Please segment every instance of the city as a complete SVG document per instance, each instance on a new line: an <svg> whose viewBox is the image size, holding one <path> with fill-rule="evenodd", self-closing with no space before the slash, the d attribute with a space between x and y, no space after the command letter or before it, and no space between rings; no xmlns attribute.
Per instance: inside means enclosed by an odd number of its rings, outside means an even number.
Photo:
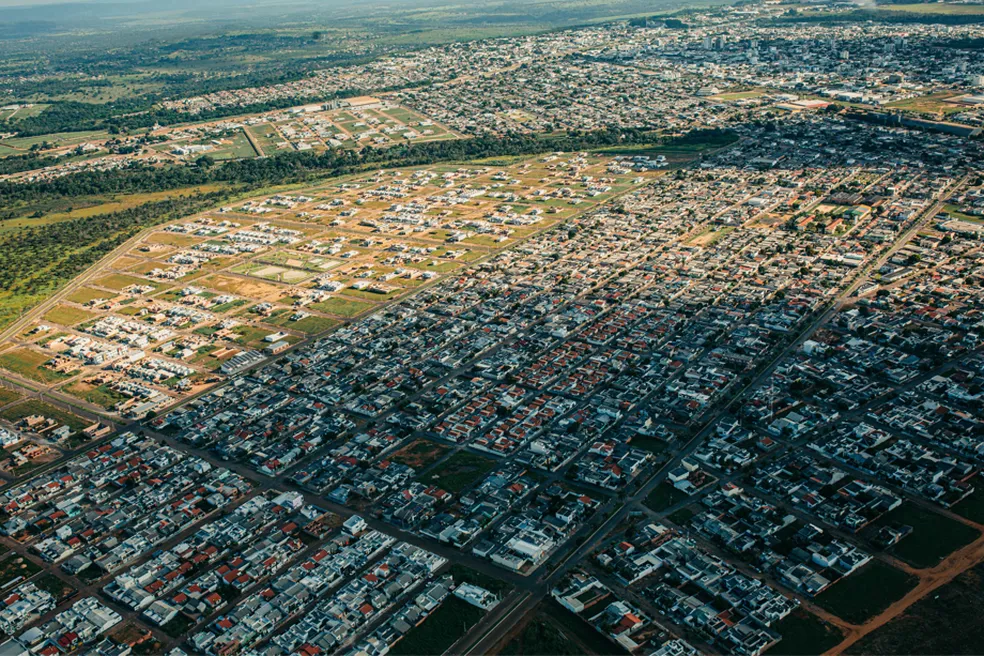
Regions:
<svg viewBox="0 0 984 656"><path fill-rule="evenodd" d="M16 207L32 194L50 193L41 217L15 215L0 223L0 239L39 239L32 220L67 226L98 210L122 225L127 193L150 195L140 180L180 179L181 204L113 233L76 274L41 294L0 327L0 654L314 655L591 653L672 656L707 654L975 653L984 545L984 492L977 477L984 463L984 146L984 64L978 23L828 21L838 4L769 1L428 46L312 73L300 79L166 99L160 110L186 118L167 126L0 138L1 194ZM54 200L86 175L121 181L107 211ZM274 184L261 169L282 161L297 165ZM40 104L20 101L4 108L11 118ZM255 186L227 187L233 176L257 176Z"/></svg>

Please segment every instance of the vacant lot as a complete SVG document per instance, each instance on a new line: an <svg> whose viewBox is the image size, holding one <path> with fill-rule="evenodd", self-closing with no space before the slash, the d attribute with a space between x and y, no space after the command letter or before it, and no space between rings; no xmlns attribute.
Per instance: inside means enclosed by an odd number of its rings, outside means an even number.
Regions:
<svg viewBox="0 0 984 656"><path fill-rule="evenodd" d="M898 617L863 638L846 650L847 654L887 655L892 654L980 654L984 645L984 622L980 621L984 613L984 565L978 565L914 604Z"/></svg>
<svg viewBox="0 0 984 656"><path fill-rule="evenodd" d="M467 452L461 451L452 456L440 466L439 471L430 475L428 481L449 492L456 494L476 483L496 466L496 462L490 459Z"/></svg>
<svg viewBox="0 0 984 656"><path fill-rule="evenodd" d="M952 507L953 512L974 522L984 524L984 489L977 487L973 493L959 503Z"/></svg>
<svg viewBox="0 0 984 656"><path fill-rule="evenodd" d="M70 427L74 430L81 430L92 423L70 413L61 410L39 400L31 399L15 405L0 413L0 417L12 422L16 422L25 417L36 415L41 415L55 420Z"/></svg>
<svg viewBox="0 0 984 656"><path fill-rule="evenodd" d="M800 609L785 618L773 628L783 636L780 644L773 648L772 652L786 656L806 656L823 653L840 643L844 637L839 628L825 622L807 611Z"/></svg>
<svg viewBox="0 0 984 656"><path fill-rule="evenodd" d="M32 380L48 384L67 379L69 375L43 366L49 357L42 353L23 348L19 348L0 354L0 367L10 372Z"/></svg>
<svg viewBox="0 0 984 656"><path fill-rule="evenodd" d="M11 390L1 387L0 388L0 406L8 405L9 404L20 399L21 397L19 394Z"/></svg>
<svg viewBox="0 0 984 656"><path fill-rule="evenodd" d="M503 656L536 656L547 654L554 656L578 656L584 653L580 645L570 638L567 633L542 616L536 615L523 629L521 633L514 638L498 653Z"/></svg>
<svg viewBox="0 0 984 656"><path fill-rule="evenodd" d="M62 390L76 397L99 406L107 410L111 410L119 403L129 398L105 385L95 385L79 380L63 387Z"/></svg>
<svg viewBox="0 0 984 656"><path fill-rule="evenodd" d="M91 301L102 299L107 300L115 297L116 295L106 291L94 289L86 287L82 287L70 293L66 298L69 301L83 305Z"/></svg>
<svg viewBox="0 0 984 656"><path fill-rule="evenodd" d="M449 570L456 584L467 583L484 588L497 595L501 598L513 589L513 585L463 565L459 564L453 564Z"/></svg>
<svg viewBox="0 0 984 656"><path fill-rule="evenodd" d="M422 470L439 459L448 451L448 447L446 447L426 439L418 439L393 454L390 459L396 462L412 467L418 471Z"/></svg>
<svg viewBox="0 0 984 656"><path fill-rule="evenodd" d="M917 568L929 568L937 565L952 552L972 542L981 535L978 531L957 521L911 503L907 502L882 518L879 523L891 522L912 526L914 531L893 547L892 552L899 558Z"/></svg>
<svg viewBox="0 0 984 656"><path fill-rule="evenodd" d="M110 274L100 278L93 283L96 285L118 291L133 285L149 285L157 287L154 283L141 278L132 277L121 274Z"/></svg>
<svg viewBox="0 0 984 656"><path fill-rule="evenodd" d="M647 507L656 512L661 512L689 498L689 495L664 482L656 487L649 495L644 502Z"/></svg>
<svg viewBox="0 0 984 656"><path fill-rule="evenodd" d="M0 589L6 586L19 578L29 578L41 570L40 567L29 560L14 553L0 563Z"/></svg>
<svg viewBox="0 0 984 656"><path fill-rule="evenodd" d="M888 606L902 597L918 583L916 578L904 572L879 561L873 561L858 572L842 579L816 597L815 602L821 607L854 624L861 624L885 610Z"/></svg>
<svg viewBox="0 0 984 656"><path fill-rule="evenodd" d="M42 316L44 321L58 324L64 326L72 326L89 320L97 316L87 311L65 305L57 305Z"/></svg>
<svg viewBox="0 0 984 656"><path fill-rule="evenodd" d="M374 307L373 304L345 298L334 297L325 301L317 303L313 303L311 307L323 312L347 318L353 317L362 313Z"/></svg>
<svg viewBox="0 0 984 656"><path fill-rule="evenodd" d="M984 6L977 4L951 4L935 2L936 3L902 4L895 4L881 5L877 8L885 10L927 14L966 15L973 15L984 14Z"/></svg>
<svg viewBox="0 0 984 656"><path fill-rule="evenodd" d="M389 654L412 656L429 656L445 652L485 615L484 611L453 596L449 596L442 605L390 649Z"/></svg>

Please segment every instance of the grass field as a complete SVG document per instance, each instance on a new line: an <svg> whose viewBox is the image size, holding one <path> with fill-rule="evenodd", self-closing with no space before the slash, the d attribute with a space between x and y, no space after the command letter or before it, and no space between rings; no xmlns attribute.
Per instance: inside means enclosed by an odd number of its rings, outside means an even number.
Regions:
<svg viewBox="0 0 984 656"><path fill-rule="evenodd" d="M450 571L453 578L456 583L468 583L474 585L480 586L501 597L513 589L512 585L466 566L456 563L451 566Z"/></svg>
<svg viewBox="0 0 984 656"><path fill-rule="evenodd" d="M914 604L898 617L864 637L846 650L846 654L862 654L874 656L886 656L898 654L979 654L984 643L984 623L981 619L984 614L984 565L977 565Z"/></svg>
<svg viewBox="0 0 984 656"><path fill-rule="evenodd" d="M44 367L44 363L49 359L48 355L25 348L19 348L0 354L0 367L10 372L38 382L49 384L70 378L68 374Z"/></svg>
<svg viewBox="0 0 984 656"><path fill-rule="evenodd" d="M95 317L96 315L74 307L66 305L57 305L42 316L44 321L50 322L69 327L89 320Z"/></svg>
<svg viewBox="0 0 984 656"><path fill-rule="evenodd" d="M816 597L815 601L817 605L854 624L861 624L885 610L888 606L902 597L917 584L917 578L875 559L860 571L842 579Z"/></svg>
<svg viewBox="0 0 984 656"><path fill-rule="evenodd" d="M145 285L158 286L153 283L144 279L115 273L112 273L95 280L93 284L117 291L120 291L132 285Z"/></svg>
<svg viewBox="0 0 984 656"><path fill-rule="evenodd" d="M965 15L979 15L984 14L984 5L974 4L955 4L935 2L931 3L903 4L894 4L878 5L878 9L890 11L906 12L924 14Z"/></svg>
<svg viewBox="0 0 984 656"><path fill-rule="evenodd" d="M954 506L950 509L957 514L979 524L984 524L984 490L979 485L972 494Z"/></svg>
<svg viewBox="0 0 984 656"><path fill-rule="evenodd" d="M126 396L112 389L105 385L94 385L81 381L77 381L63 387L61 389L71 395L99 406L107 410L111 410L118 403L126 400Z"/></svg>
<svg viewBox="0 0 984 656"><path fill-rule="evenodd" d="M24 557L14 554L0 562L0 589L4 589L15 581L21 578L26 579L41 571L40 567Z"/></svg>
<svg viewBox="0 0 984 656"><path fill-rule="evenodd" d="M0 417L12 422L16 422L25 417L33 415L40 415L52 418L61 423L70 427L74 430L80 430L93 423L38 400L30 399L13 406L0 413Z"/></svg>
<svg viewBox="0 0 984 656"><path fill-rule="evenodd" d="M224 139L222 145L216 145L215 150L207 153L217 161L222 161L232 159L238 159L255 157L257 153L247 137L241 130L234 135L228 138Z"/></svg>
<svg viewBox="0 0 984 656"><path fill-rule="evenodd" d="M840 643L844 637L839 628L825 622L807 611L799 609L779 622L774 628L782 637L781 643L769 651L786 656L809 656L823 653Z"/></svg>
<svg viewBox="0 0 984 656"><path fill-rule="evenodd" d="M312 315L296 321L290 321L289 319L293 312L289 310L276 320L269 323L307 334L318 334L342 323L334 319Z"/></svg>
<svg viewBox="0 0 984 656"><path fill-rule="evenodd" d="M3 387L0 387L0 406L4 406L14 402L21 399L21 395L13 391Z"/></svg>
<svg viewBox="0 0 984 656"><path fill-rule="evenodd" d="M0 144L17 149L26 150L33 146L46 142L54 147L72 146L94 140L106 139L110 134L106 131L85 131L81 132L68 132L26 137L16 137L0 141Z"/></svg>
<svg viewBox="0 0 984 656"><path fill-rule="evenodd" d="M449 450L446 446L424 439L418 439L392 454L389 459L413 468L419 471L440 459Z"/></svg>
<svg viewBox="0 0 984 656"><path fill-rule="evenodd" d="M955 94L951 91L926 95L890 103L885 106L889 107L919 113L956 113L967 109L965 106L943 102L947 99L959 94Z"/></svg>
<svg viewBox="0 0 984 656"><path fill-rule="evenodd" d="M484 611L456 597L449 595L439 608L431 613L422 623L410 631L390 649L389 653L398 656L428 656L444 653L474 625L484 617Z"/></svg>
<svg viewBox="0 0 984 656"><path fill-rule="evenodd" d="M100 299L104 299L108 300L116 296L112 293L102 290L94 289L86 287L82 287L73 291L66 296L66 300L83 305L89 302Z"/></svg>
<svg viewBox="0 0 984 656"><path fill-rule="evenodd" d="M565 637L576 639L584 653L608 656L624 655L629 653L592 626L581 616L573 613L562 606L551 597L549 597L537 607L544 617L549 618L557 627L563 627ZM593 615L596 607L592 607L584 611L585 616Z"/></svg>
<svg viewBox="0 0 984 656"><path fill-rule="evenodd" d="M432 483L449 492L456 494L473 485L494 468L497 463L493 460L460 450L440 465L438 472L430 474L426 482Z"/></svg>
<svg viewBox="0 0 984 656"><path fill-rule="evenodd" d="M972 542L981 535L978 531L953 519L933 512L910 502L906 503L881 518L877 524L896 523L912 526L914 531L891 549L894 555L913 566L919 568L933 567L954 551Z"/></svg>
<svg viewBox="0 0 984 656"><path fill-rule="evenodd" d="M20 217L4 221L0 230L0 234L25 227L34 227L94 216L133 208L146 203L166 200L180 194L191 195L199 193L206 193L224 188L222 184L209 184L174 191L152 192L114 196L98 196L76 197L49 207L37 208L33 205L25 206ZM35 209L42 209L45 215L37 219L31 216Z"/></svg>
<svg viewBox="0 0 984 656"><path fill-rule="evenodd" d="M312 304L311 307L322 312L348 318L356 316L374 307L373 304L345 298L337 297L332 297L325 301Z"/></svg>
<svg viewBox="0 0 984 656"><path fill-rule="evenodd" d="M646 506L655 512L661 512L689 498L687 494L666 483L657 486L649 495L644 502Z"/></svg>
<svg viewBox="0 0 984 656"><path fill-rule="evenodd" d="M760 97L766 93L766 91L762 89L749 90L732 92L726 92L711 96L712 99L726 101L730 101L754 98Z"/></svg>
<svg viewBox="0 0 984 656"><path fill-rule="evenodd" d="M566 633L545 618L538 615L533 618L523 629L521 633L516 636L498 653L503 656L539 656L545 654L549 654L553 656L580 656L584 651Z"/></svg>

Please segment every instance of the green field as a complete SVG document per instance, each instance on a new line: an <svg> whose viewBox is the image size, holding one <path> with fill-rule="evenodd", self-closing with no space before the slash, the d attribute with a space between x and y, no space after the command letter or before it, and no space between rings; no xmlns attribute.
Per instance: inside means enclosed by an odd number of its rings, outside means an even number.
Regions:
<svg viewBox="0 0 984 656"><path fill-rule="evenodd" d="M43 320L49 322L56 323L60 325L69 327L93 319L96 315L87 311L65 305L58 305L53 308L44 314Z"/></svg>
<svg viewBox="0 0 984 656"><path fill-rule="evenodd" d="M22 398L19 394L13 391L3 387L0 387L0 406L4 406L14 402Z"/></svg>
<svg viewBox="0 0 984 656"><path fill-rule="evenodd" d="M389 653L398 656L430 656L444 653L474 625L484 617L484 611L450 594L439 608L432 612L423 622L408 633L390 649Z"/></svg>
<svg viewBox="0 0 984 656"><path fill-rule="evenodd" d="M110 134L106 131L100 130L98 131L68 132L26 137L16 137L0 141L0 145L23 150L28 150L32 146L46 142L54 147L60 147L77 145L90 141L105 140Z"/></svg>
<svg viewBox="0 0 984 656"><path fill-rule="evenodd" d="M773 654L780 654L784 656L809 656L823 653L840 643L844 637L842 632L837 627L827 623L807 611L799 609L779 622L773 627L782 637L780 644L770 650Z"/></svg>
<svg viewBox="0 0 984 656"><path fill-rule="evenodd" d="M654 489L648 496L644 502L647 507L656 512L662 512L675 505L688 499L689 495L675 488L670 484L663 482Z"/></svg>
<svg viewBox="0 0 984 656"><path fill-rule="evenodd" d="M984 490L980 486L980 481L978 481L978 485L973 493L952 507L951 510L955 513L963 517L979 524L984 524Z"/></svg>
<svg viewBox="0 0 984 656"><path fill-rule="evenodd" d="M585 652L562 630L543 617L538 615L525 626L520 634L516 636L498 653L502 656L540 656L546 654L553 656L579 656Z"/></svg>
<svg viewBox="0 0 984 656"><path fill-rule="evenodd" d="M43 364L51 358L45 354L25 348L19 348L0 354L0 367L10 372L38 382L49 384L70 378L71 375L47 368Z"/></svg>
<svg viewBox="0 0 984 656"><path fill-rule="evenodd" d="M875 559L859 571L840 580L815 598L816 604L849 622L859 625L882 612L890 605L902 597L917 584L917 578Z"/></svg>
<svg viewBox="0 0 984 656"><path fill-rule="evenodd" d="M128 397L110 388L106 385L93 386L81 381L77 381L63 387L61 389L71 395L99 406L107 410L111 410L118 403L125 401Z"/></svg>
<svg viewBox="0 0 984 656"><path fill-rule="evenodd" d="M879 5L878 9L889 11L908 12L922 14L965 15L977 15L984 14L984 5L976 4L953 4L947 3L933 2L931 3L903 4L893 4Z"/></svg>
<svg viewBox="0 0 984 656"><path fill-rule="evenodd" d="M848 647L845 653L873 656L893 656L897 654L979 654L984 643L984 622L980 621L984 613L984 565L977 565L921 599L908 608L903 613Z"/></svg>
<svg viewBox="0 0 984 656"><path fill-rule="evenodd" d="M448 447L426 439L420 438L403 447L391 455L389 459L413 468L419 472L439 459L449 451Z"/></svg>
<svg viewBox="0 0 984 656"><path fill-rule="evenodd" d="M217 161L233 159L251 158L258 155L246 135L242 131L238 131L235 135L222 139L230 143L224 143L220 145L216 145L214 150L206 154L212 157Z"/></svg>
<svg viewBox="0 0 984 656"><path fill-rule="evenodd" d="M437 472L430 475L425 482L433 484L451 493L456 494L476 483L496 466L496 461L464 451L459 451L441 464Z"/></svg>
<svg viewBox="0 0 984 656"><path fill-rule="evenodd" d="M374 307L373 304L345 298L337 297L332 297L325 301L312 304L311 307L322 312L348 318L358 315Z"/></svg>
<svg viewBox="0 0 984 656"><path fill-rule="evenodd" d="M0 562L0 587L1 589L20 577L26 579L41 571L41 567L25 557L15 554L13 554Z"/></svg>
<svg viewBox="0 0 984 656"><path fill-rule="evenodd" d="M110 299L115 297L116 295L106 291L94 289L86 287L81 287L68 294L66 299L72 302L85 305L88 302L100 299Z"/></svg>
<svg viewBox="0 0 984 656"><path fill-rule="evenodd" d="M952 552L972 542L980 536L979 532L973 528L953 519L941 515L906 501L904 504L881 518L877 524L892 523L913 526L913 531L892 548L892 554L916 568L929 568L937 565Z"/></svg>
<svg viewBox="0 0 984 656"><path fill-rule="evenodd" d="M157 285L145 279L114 273L98 278L94 283L96 285L119 291L132 285L149 285L156 288Z"/></svg>
<svg viewBox="0 0 984 656"><path fill-rule="evenodd" d="M40 415L49 417L76 430L80 430L90 425L91 422L41 401L30 399L13 406L0 413L0 417L12 422L16 422L25 417L33 415Z"/></svg>
<svg viewBox="0 0 984 656"><path fill-rule="evenodd" d="M279 326L307 334L318 334L336 326L341 323L339 320L312 315L296 321L290 321L289 319L293 312L288 311L275 320L266 322Z"/></svg>

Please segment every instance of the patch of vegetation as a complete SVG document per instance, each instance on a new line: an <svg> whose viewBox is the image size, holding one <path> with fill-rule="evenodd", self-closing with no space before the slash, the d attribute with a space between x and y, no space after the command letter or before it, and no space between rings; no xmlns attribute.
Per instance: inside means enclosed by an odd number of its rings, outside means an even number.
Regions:
<svg viewBox="0 0 984 656"><path fill-rule="evenodd" d="M662 512L675 505L688 499L690 496L665 482L659 485L649 494L644 502L647 507L656 512Z"/></svg>
<svg viewBox="0 0 984 656"><path fill-rule="evenodd" d="M459 451L441 464L438 471L427 478L429 482L451 493L456 494L473 485L492 470L497 465L494 460L464 451Z"/></svg>
<svg viewBox="0 0 984 656"><path fill-rule="evenodd" d="M880 613L911 590L918 583L917 578L875 559L859 571L838 581L815 598L817 605L852 623L859 625Z"/></svg>
<svg viewBox="0 0 984 656"><path fill-rule="evenodd" d="M862 654L874 656L886 656L897 654L979 654L984 643L984 623L980 619L984 613L984 564L979 564L933 592L925 596L889 622L861 639L846 650L846 654Z"/></svg>
<svg viewBox="0 0 984 656"><path fill-rule="evenodd" d="M14 554L0 562L0 588L4 588L19 578L27 579L41 571L41 567L25 557Z"/></svg>
<svg viewBox="0 0 984 656"><path fill-rule="evenodd" d="M195 623L193 620L183 613L179 613L175 617L161 627L165 634L173 638L180 638L184 636L194 627Z"/></svg>
<svg viewBox="0 0 984 656"><path fill-rule="evenodd" d="M136 234L145 227L187 215L218 203L226 194L214 192L147 203L116 212L36 226L0 234L0 327L15 320L26 310L45 299ZM78 302L116 295L111 292L78 290L69 299Z"/></svg>
<svg viewBox="0 0 984 656"><path fill-rule="evenodd" d="M70 327L89 320L97 316L92 313L66 305L57 305L43 315L43 320L49 322L56 323L63 326Z"/></svg>
<svg viewBox="0 0 984 656"><path fill-rule="evenodd" d="M0 387L0 406L4 406L14 402L22 398L19 394L13 391L6 388Z"/></svg>
<svg viewBox="0 0 984 656"><path fill-rule="evenodd" d="M44 354L27 348L19 348L0 354L0 367L10 372L38 382L49 384L61 381L71 377L67 374L44 366L50 358Z"/></svg>
<svg viewBox="0 0 984 656"><path fill-rule="evenodd" d="M388 459L412 467L418 472L440 459L449 449L445 446L429 440L421 438L416 440L392 454Z"/></svg>
<svg viewBox="0 0 984 656"><path fill-rule="evenodd" d="M552 624L537 615L524 628L522 632L511 640L499 653L504 656L538 656L546 654L554 656L578 656L583 653L579 646L562 631Z"/></svg>
<svg viewBox="0 0 984 656"><path fill-rule="evenodd" d="M51 418L77 431L87 427L91 423L73 414L61 410L44 402L34 399L30 399L5 409L0 415L4 419L15 423L27 416L40 415Z"/></svg>
<svg viewBox="0 0 984 656"><path fill-rule="evenodd" d="M360 314L375 306L370 303L338 297L332 297L325 301L311 304L313 309L343 317L350 318Z"/></svg>
<svg viewBox="0 0 984 656"><path fill-rule="evenodd" d="M104 384L98 385L92 385L82 381L70 383L61 389L67 393L108 410L112 409L117 404L126 400L128 397Z"/></svg>
<svg viewBox="0 0 984 656"><path fill-rule="evenodd" d="M449 596L438 609L434 611L418 626L413 629L391 648L389 653L398 656L430 656L444 653L474 625L484 617L485 612L478 608L453 596Z"/></svg>
<svg viewBox="0 0 984 656"><path fill-rule="evenodd" d="M785 656L810 656L824 653L838 644L843 640L844 636L839 628L826 622L809 612L799 609L782 620L773 627L782 637L781 642L770 651Z"/></svg>
<svg viewBox="0 0 984 656"><path fill-rule="evenodd" d="M887 523L909 525L914 530L891 549L894 555L917 568L928 568L937 565L954 551L972 542L980 536L979 532L973 528L951 518L941 515L909 502L905 503L881 518L877 525Z"/></svg>
<svg viewBox="0 0 984 656"><path fill-rule="evenodd" d="M76 589L55 575L46 572L33 579L33 583L40 589L46 591L60 601L72 594Z"/></svg>
<svg viewBox="0 0 984 656"><path fill-rule="evenodd" d="M475 570L467 566L455 563L450 567L450 573L456 583L467 583L481 587L497 595L501 598L513 589L512 585L506 582Z"/></svg>
<svg viewBox="0 0 984 656"><path fill-rule="evenodd" d="M952 507L951 510L957 514L979 524L984 524L984 490L980 487L976 487L973 493Z"/></svg>

